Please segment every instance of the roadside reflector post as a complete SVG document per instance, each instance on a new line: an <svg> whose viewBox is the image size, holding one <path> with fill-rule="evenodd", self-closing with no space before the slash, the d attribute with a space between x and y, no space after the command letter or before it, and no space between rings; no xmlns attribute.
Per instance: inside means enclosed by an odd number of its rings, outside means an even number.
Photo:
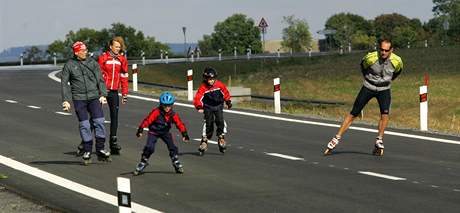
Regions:
<svg viewBox="0 0 460 213"><path fill-rule="evenodd" d="M133 74L132 73L133 78L132 76L133 84L133 91L137 92L138 90L138 69L137 64L133 64L132 66L132 70Z"/></svg>
<svg viewBox="0 0 460 213"><path fill-rule="evenodd" d="M420 130L423 131L428 131L428 76L429 75L425 74L425 80L424 85L419 88L419 92L420 108Z"/></svg>
<svg viewBox="0 0 460 213"><path fill-rule="evenodd" d="M275 78L274 81L274 104L275 112L276 114L280 114L281 112L280 93L280 78Z"/></svg>
<svg viewBox="0 0 460 213"><path fill-rule="evenodd" d="M188 90L188 101L193 101L193 71L194 70L191 69L187 70L187 74Z"/></svg>
<svg viewBox="0 0 460 213"><path fill-rule="evenodd" d="M130 183L130 179L121 177L117 177L117 185L118 197L118 201L119 213L130 213L132 212L131 205L131 196Z"/></svg>

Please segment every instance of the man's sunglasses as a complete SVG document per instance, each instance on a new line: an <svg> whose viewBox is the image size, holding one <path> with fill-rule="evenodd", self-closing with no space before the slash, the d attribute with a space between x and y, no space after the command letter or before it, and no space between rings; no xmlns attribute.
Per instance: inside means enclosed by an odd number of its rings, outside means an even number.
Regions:
<svg viewBox="0 0 460 213"><path fill-rule="evenodd" d="M380 51L383 52L389 52L393 49L386 49L380 48Z"/></svg>

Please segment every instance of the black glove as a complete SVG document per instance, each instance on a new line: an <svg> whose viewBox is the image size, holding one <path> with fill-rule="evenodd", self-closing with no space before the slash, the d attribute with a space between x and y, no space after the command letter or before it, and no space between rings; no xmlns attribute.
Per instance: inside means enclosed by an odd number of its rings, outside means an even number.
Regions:
<svg viewBox="0 0 460 213"><path fill-rule="evenodd" d="M183 137L185 141L189 141L190 139L190 138L187 132L183 132L182 134L182 138Z"/></svg>
<svg viewBox="0 0 460 213"><path fill-rule="evenodd" d="M143 132L143 128L139 127L136 133L136 135L137 137L141 137Z"/></svg>
<svg viewBox="0 0 460 213"><path fill-rule="evenodd" d="M232 107L232 105L231 100L229 100L225 102L227 106L228 109L231 109Z"/></svg>

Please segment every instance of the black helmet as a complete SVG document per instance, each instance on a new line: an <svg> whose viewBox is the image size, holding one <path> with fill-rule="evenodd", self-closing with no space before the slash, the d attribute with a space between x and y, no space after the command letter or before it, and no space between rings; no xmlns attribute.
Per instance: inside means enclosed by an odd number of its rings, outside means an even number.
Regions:
<svg viewBox="0 0 460 213"><path fill-rule="evenodd" d="M217 73L215 69L211 67L206 67L204 70L203 74L203 78L204 80L213 79L217 77Z"/></svg>

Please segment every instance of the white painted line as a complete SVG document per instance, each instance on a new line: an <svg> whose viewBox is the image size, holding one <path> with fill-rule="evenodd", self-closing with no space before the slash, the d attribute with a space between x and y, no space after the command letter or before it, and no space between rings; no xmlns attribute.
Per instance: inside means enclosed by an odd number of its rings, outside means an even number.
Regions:
<svg viewBox="0 0 460 213"><path fill-rule="evenodd" d="M117 196L112 195L89 187L47 172L34 167L30 166L9 158L0 155L0 163L11 168L25 173L65 188L84 195L104 202L118 207L118 200ZM132 207L135 212L161 212L151 208L132 202Z"/></svg>
<svg viewBox="0 0 460 213"><path fill-rule="evenodd" d="M67 115L68 116L69 115L73 115L71 113L61 112L55 112L56 114Z"/></svg>
<svg viewBox="0 0 460 213"><path fill-rule="evenodd" d="M392 180L406 180L406 178L397 177L383 174L371 172L365 171L358 171L358 173L366 175L378 177Z"/></svg>
<svg viewBox="0 0 460 213"><path fill-rule="evenodd" d="M458 192L460 192L460 189L453 189L453 191Z"/></svg>
<svg viewBox="0 0 460 213"><path fill-rule="evenodd" d="M267 115L239 111L233 110L228 110L224 109L224 112L229 113L249 116L269 119L289 122L306 124L313 125L330 127L339 128L341 125L321 122L293 119ZM429 141L452 144L460 145L460 141L439 138L424 136L415 135L390 131L385 131L385 135L391 135L409 138L411 138ZM148 101L159 102L158 99L149 98L135 95L128 95L128 97L136 99ZM360 127L356 127L352 126L348 128L350 129L368 132L376 133L378 131L375 129L366 128ZM176 102L175 105L185 107L191 108L195 108L193 105L189 104L180 103ZM56 71L49 74L49 76L53 73L54 78L50 77L50 78L54 79L60 83L60 79L55 77L54 74L60 71Z"/></svg>
<svg viewBox="0 0 460 213"><path fill-rule="evenodd" d="M300 158L292 156L282 154L276 153L267 153L265 152L266 155L268 155L282 158L290 160L293 160L304 161L304 158Z"/></svg>
<svg viewBox="0 0 460 213"><path fill-rule="evenodd" d="M344 170L349 170L349 168L344 168Z"/></svg>
<svg viewBox="0 0 460 213"><path fill-rule="evenodd" d="M106 120L103 122L108 124L112 122L110 121L109 121Z"/></svg>
<svg viewBox="0 0 460 213"><path fill-rule="evenodd" d="M56 77L55 75L60 72L62 71L60 70L56 70L58 71L54 71L48 74L48 77L55 81L60 82L61 82L60 78Z"/></svg>
<svg viewBox="0 0 460 213"><path fill-rule="evenodd" d="M18 103L18 101L12 100L5 100L5 102L12 103Z"/></svg>
<svg viewBox="0 0 460 213"><path fill-rule="evenodd" d="M430 185L430 187L435 188L439 188L439 186L435 185Z"/></svg>
<svg viewBox="0 0 460 213"><path fill-rule="evenodd" d="M420 184L419 183L418 181L412 181L412 183L416 184Z"/></svg>
<svg viewBox="0 0 460 213"><path fill-rule="evenodd" d="M41 107L37 106L30 105L26 107L28 107L34 109L41 109Z"/></svg>
<svg viewBox="0 0 460 213"><path fill-rule="evenodd" d="M213 144L218 144L216 141L208 140L208 143ZM201 142L201 139L193 139L193 140Z"/></svg>

